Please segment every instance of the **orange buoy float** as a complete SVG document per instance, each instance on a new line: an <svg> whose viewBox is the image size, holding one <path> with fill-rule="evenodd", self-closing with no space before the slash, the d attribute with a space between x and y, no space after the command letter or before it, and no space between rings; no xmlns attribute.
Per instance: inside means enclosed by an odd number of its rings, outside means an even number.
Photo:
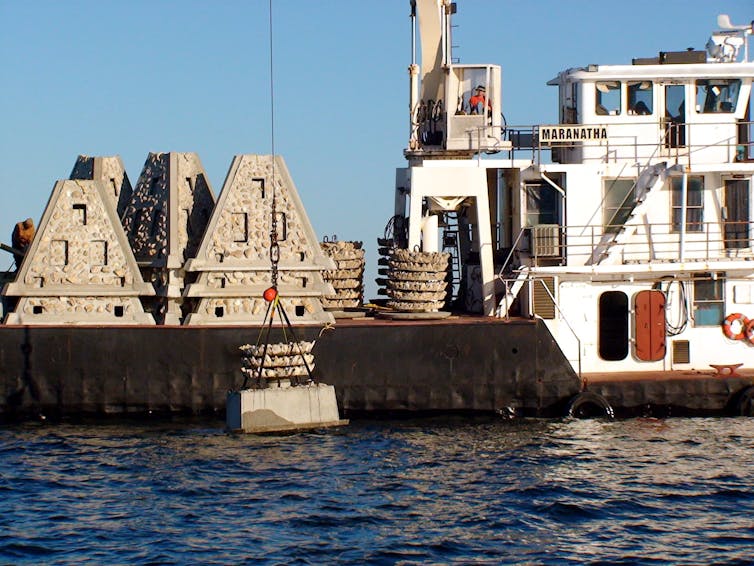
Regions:
<svg viewBox="0 0 754 566"><path fill-rule="evenodd" d="M750 319L745 328L745 336L748 341L752 344L754 344L754 319Z"/></svg>
<svg viewBox="0 0 754 566"><path fill-rule="evenodd" d="M278 293L275 287L270 287L265 290L263 294L263 298L268 302L271 302L275 300L278 294Z"/></svg>
<svg viewBox="0 0 754 566"><path fill-rule="evenodd" d="M747 337L747 328L752 324L747 317L740 313L733 313L726 317L723 323L723 332L726 337L733 340L741 340ZM733 328L736 326L737 330Z"/></svg>

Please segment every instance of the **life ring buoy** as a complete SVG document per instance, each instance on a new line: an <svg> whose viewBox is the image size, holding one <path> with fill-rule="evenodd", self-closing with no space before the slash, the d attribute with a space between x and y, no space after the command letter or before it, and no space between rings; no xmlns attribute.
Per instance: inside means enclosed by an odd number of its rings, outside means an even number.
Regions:
<svg viewBox="0 0 754 566"><path fill-rule="evenodd" d="M741 340L745 338L747 328L750 324L749 318L740 313L733 313L726 317L723 323L723 332L726 337L733 340ZM739 330L735 331L733 327L738 322Z"/></svg>
<svg viewBox="0 0 754 566"><path fill-rule="evenodd" d="M754 319L750 319L748 323L745 328L745 336L748 341L752 344L754 344Z"/></svg>

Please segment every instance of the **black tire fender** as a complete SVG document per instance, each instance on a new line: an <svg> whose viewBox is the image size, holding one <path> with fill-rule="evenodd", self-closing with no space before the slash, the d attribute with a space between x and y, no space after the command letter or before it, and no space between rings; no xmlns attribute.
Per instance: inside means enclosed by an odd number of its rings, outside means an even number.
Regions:
<svg viewBox="0 0 754 566"><path fill-rule="evenodd" d="M607 400L602 396L596 393L588 391L582 391L571 399L568 404L566 413L568 417L577 418L605 418L614 419L614 410Z"/></svg>
<svg viewBox="0 0 754 566"><path fill-rule="evenodd" d="M735 414L739 416L754 417L754 386L750 386L745 388L737 394L736 398L735 409Z"/></svg>

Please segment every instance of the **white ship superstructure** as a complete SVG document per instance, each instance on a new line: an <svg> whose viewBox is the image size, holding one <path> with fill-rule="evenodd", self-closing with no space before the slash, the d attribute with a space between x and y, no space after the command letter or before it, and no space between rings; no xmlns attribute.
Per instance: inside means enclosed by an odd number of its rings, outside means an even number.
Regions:
<svg viewBox="0 0 754 566"><path fill-rule="evenodd" d="M410 249L452 252L456 294L466 307L493 316L541 316L578 373L586 378L617 372L709 371L712 364L727 373L754 368L754 149L751 101L754 64L747 60L751 25L735 26L723 15L705 51L661 52L656 58L636 59L629 65L595 65L565 70L547 84L558 87L559 123L524 127L506 126L502 116L500 66L454 64L449 49L453 4L442 0L416 1L424 65L411 64L411 131L406 155L410 166L397 172L395 228L406 224L405 245Z"/></svg>

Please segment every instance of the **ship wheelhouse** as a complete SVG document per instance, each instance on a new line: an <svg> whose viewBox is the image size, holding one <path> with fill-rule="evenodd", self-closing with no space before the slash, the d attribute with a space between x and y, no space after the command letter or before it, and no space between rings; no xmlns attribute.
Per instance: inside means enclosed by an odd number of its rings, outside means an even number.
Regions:
<svg viewBox="0 0 754 566"><path fill-rule="evenodd" d="M560 124L532 127L530 148L520 144L513 150L532 151L532 165L521 168L518 220L529 246L524 252L528 266L578 266L739 257L751 253L754 237L751 191L754 148L751 95L754 63L711 64L694 62L665 64L640 62L629 66L593 66L565 71L548 84L559 86ZM520 141L521 132L514 130L511 137ZM687 59L695 62L696 52L688 52Z"/></svg>
<svg viewBox="0 0 754 566"><path fill-rule="evenodd" d="M506 251L502 264L499 315L519 314L542 317L577 371L588 378L607 372L703 369L714 363L754 363L754 351L749 344L732 343L719 329L729 313L742 312L754 318L754 111L751 103L754 63L707 59L705 52L689 51L636 60L630 65L596 65L564 71L547 84L558 87L558 124L507 129L512 146L510 163L500 166L499 179L501 209L499 242Z"/></svg>

